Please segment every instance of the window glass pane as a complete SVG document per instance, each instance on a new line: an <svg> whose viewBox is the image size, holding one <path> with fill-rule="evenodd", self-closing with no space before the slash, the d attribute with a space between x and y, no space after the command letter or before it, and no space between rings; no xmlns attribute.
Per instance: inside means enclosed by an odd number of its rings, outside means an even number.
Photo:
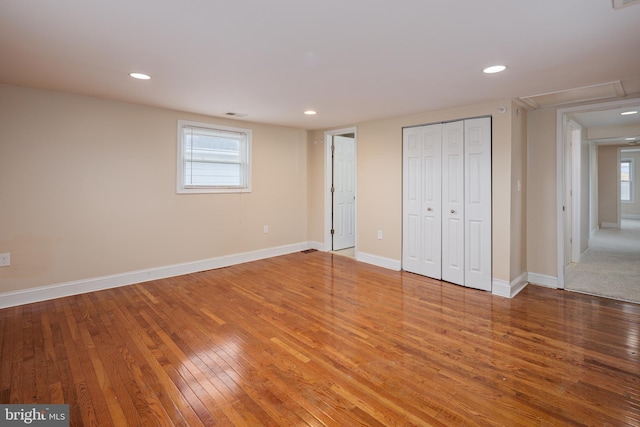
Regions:
<svg viewBox="0 0 640 427"><path fill-rule="evenodd" d="M197 130L187 130L185 133L185 147L187 159L196 161L200 160L207 161L232 162L241 162L240 143L240 138L233 136L225 136L208 133Z"/></svg>
<svg viewBox="0 0 640 427"><path fill-rule="evenodd" d="M633 173L631 160L627 160L620 161L620 180L621 184L620 189L620 197L621 201L625 201L629 202L633 200L631 195L632 191L632 175Z"/></svg>
<svg viewBox="0 0 640 427"><path fill-rule="evenodd" d="M190 186L241 186L241 164L198 162L186 162L185 164L185 185Z"/></svg>
<svg viewBox="0 0 640 427"><path fill-rule="evenodd" d="M624 161L622 162L621 163L621 181L629 181L630 179L630 162L628 161Z"/></svg>
<svg viewBox="0 0 640 427"><path fill-rule="evenodd" d="M628 182L621 182L621 200L624 201L630 201L631 199L631 183L627 181Z"/></svg>

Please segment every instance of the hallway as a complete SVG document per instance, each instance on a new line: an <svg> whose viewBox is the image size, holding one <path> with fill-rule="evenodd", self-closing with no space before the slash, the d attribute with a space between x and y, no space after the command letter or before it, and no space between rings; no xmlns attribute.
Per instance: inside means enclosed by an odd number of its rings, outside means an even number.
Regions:
<svg viewBox="0 0 640 427"><path fill-rule="evenodd" d="M621 229L599 229L589 241L589 249L582 255L581 262L572 264L566 278L566 289L579 292L639 303L640 303L640 220L623 219Z"/></svg>

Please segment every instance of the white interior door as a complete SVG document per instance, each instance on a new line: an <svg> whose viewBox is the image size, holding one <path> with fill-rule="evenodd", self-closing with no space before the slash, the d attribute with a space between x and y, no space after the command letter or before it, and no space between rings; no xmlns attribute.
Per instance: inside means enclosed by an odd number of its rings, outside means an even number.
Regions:
<svg viewBox="0 0 640 427"><path fill-rule="evenodd" d="M439 279L441 278L441 152L442 127L439 123L435 125L407 128L403 129L403 270Z"/></svg>
<svg viewBox="0 0 640 427"><path fill-rule="evenodd" d="M465 216L464 189L464 125L462 121L443 123L442 157L442 279L455 284L464 285L465 262L464 237L465 228L464 224Z"/></svg>
<svg viewBox="0 0 640 427"><path fill-rule="evenodd" d="M490 291L492 287L492 241L491 153L491 118L479 118L475 119L465 120L464 139L465 166L464 170L465 188L465 228L464 232L465 240L464 244L465 250L465 286Z"/></svg>
<svg viewBox="0 0 640 427"><path fill-rule="evenodd" d="M333 137L334 150L333 163L333 184L334 188L333 197L333 250L339 250L355 246L355 138L337 135Z"/></svg>

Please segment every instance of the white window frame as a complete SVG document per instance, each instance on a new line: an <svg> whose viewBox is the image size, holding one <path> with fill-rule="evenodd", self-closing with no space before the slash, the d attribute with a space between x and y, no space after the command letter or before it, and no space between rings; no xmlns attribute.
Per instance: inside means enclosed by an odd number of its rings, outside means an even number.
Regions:
<svg viewBox="0 0 640 427"><path fill-rule="evenodd" d="M176 190L178 194L228 193L238 193L251 192L251 158L252 130L214 124L197 122L182 120L178 120L177 129L177 186ZM184 130L198 128L209 130L240 134L244 137L241 143L241 169L242 173L240 177L241 184L237 186L219 185L220 186L198 185L191 185L185 182L185 164L187 155L186 150L186 142L184 136Z"/></svg>

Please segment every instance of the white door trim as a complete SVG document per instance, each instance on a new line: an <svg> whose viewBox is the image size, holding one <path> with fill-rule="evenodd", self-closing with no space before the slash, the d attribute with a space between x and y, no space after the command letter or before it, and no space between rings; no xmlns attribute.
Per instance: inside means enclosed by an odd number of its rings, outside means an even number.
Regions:
<svg viewBox="0 0 640 427"><path fill-rule="evenodd" d="M573 215L572 224L572 251L571 258L572 262L580 262L581 234L581 227L582 213L581 209L582 191L582 182L581 178L582 170L582 126L570 119L568 124L570 132L570 136L572 143L572 165L573 201L572 211ZM580 138L576 139L576 132L579 132Z"/></svg>
<svg viewBox="0 0 640 427"><path fill-rule="evenodd" d="M332 214L331 210L332 206L331 190L333 169L331 155L331 144L333 136L352 133L354 134L355 154L355 179L356 183L355 188L356 199L355 210L355 232L356 238L355 249L357 254L357 235L358 231L357 226L357 140L357 127L349 127L324 132L324 146L325 154L324 177L324 221L323 225L324 233L324 251L331 251L332 245L331 227L332 219Z"/></svg>
<svg viewBox="0 0 640 427"><path fill-rule="evenodd" d="M631 105L636 105L640 102L640 98L612 101L558 109L556 117L556 143L557 165L556 175L557 185L556 189L557 197L556 217L557 241L557 270L558 278L557 287L561 289L565 289L565 280L564 267L565 263L564 242L564 227L563 212L562 208L563 204L565 164L564 159L564 146L566 131L567 115L573 113L595 111L625 107ZM579 230L580 218L580 211L579 210L572 212L572 222ZM579 150L572 150L573 159L572 164L580 164ZM575 157L578 152L578 158Z"/></svg>

